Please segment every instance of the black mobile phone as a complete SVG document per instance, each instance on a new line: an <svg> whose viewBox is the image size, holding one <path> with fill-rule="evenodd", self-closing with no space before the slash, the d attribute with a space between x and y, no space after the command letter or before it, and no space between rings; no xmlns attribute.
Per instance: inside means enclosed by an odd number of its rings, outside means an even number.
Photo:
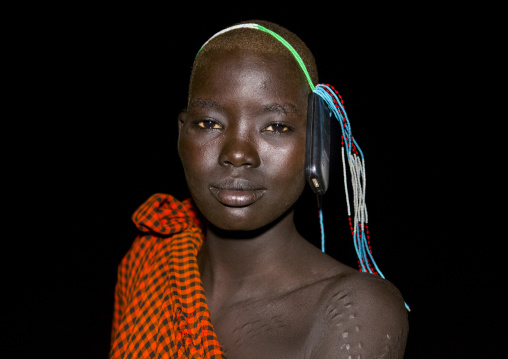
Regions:
<svg viewBox="0 0 508 359"><path fill-rule="evenodd" d="M328 188L329 172L330 144L330 111L325 101L318 95L311 91L308 98L307 124L306 141L306 152L305 167L307 180L314 192L319 195L323 195Z"/></svg>

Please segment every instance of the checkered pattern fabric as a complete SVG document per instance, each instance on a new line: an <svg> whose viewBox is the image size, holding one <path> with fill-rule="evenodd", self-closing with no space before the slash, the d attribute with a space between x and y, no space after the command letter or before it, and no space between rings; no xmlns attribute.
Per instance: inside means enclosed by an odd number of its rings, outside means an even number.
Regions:
<svg viewBox="0 0 508 359"><path fill-rule="evenodd" d="M162 194L155 194L133 214L133 221L143 233L138 236L119 266L115 297L115 301L110 358L224 358L224 354L213 329L199 272L196 256L203 243L203 230L190 200L180 202L171 196Z"/></svg>

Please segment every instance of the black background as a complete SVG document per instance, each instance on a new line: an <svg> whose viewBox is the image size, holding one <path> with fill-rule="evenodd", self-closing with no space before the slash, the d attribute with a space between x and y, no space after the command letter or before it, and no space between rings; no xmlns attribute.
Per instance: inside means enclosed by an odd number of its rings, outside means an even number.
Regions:
<svg viewBox="0 0 508 359"><path fill-rule="evenodd" d="M5 188L15 199L7 226L12 231L5 243L5 291L10 303L3 323L9 331L3 346L9 357L107 358L117 266L137 233L129 218L135 209L154 192L165 192L185 199L187 192L176 150L178 112L185 106L188 79L194 56L202 44L216 32L240 20L265 19L289 28L304 40L316 57L321 81L334 85L343 96L354 135L366 156L369 223L375 258L382 271L401 291L412 310L406 358L444 358L487 357L497 346L492 336L497 323L502 323L495 311L504 304L495 300L490 273L494 270L488 256L493 250L491 238L478 231L482 217L473 178L478 170L470 143L481 133L472 131L479 120L463 117L463 96L476 101L471 84L480 75L472 57L481 42L468 15L460 10L438 11L426 6L390 7L385 4L373 7L306 4L275 10L260 2L229 8L193 4L178 8L134 7L86 7L30 9L30 21L21 21L12 32L22 36L13 43L13 98L22 97L12 121L19 125L20 138L6 151L18 154L9 175L16 186ZM355 254L347 223L340 159L338 152L332 153L331 189L323 201L328 254L355 267ZM306 193L298 213L301 229L317 246L319 231L313 197Z"/></svg>

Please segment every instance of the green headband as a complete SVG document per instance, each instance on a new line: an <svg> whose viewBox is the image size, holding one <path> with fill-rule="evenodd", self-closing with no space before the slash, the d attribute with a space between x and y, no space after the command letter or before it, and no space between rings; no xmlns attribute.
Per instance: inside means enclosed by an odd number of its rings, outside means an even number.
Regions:
<svg viewBox="0 0 508 359"><path fill-rule="evenodd" d="M298 52L294 49L292 45L279 35L271 30L264 27L258 24L250 23L245 24L241 24L232 26L225 29L219 32L214 35L201 47L196 56L197 57L200 52L207 43L214 38L226 32L237 29L242 28L248 28L260 30L267 33L271 35L284 45L293 55L303 71L306 77L310 87L312 91L316 88L315 87L304 63Z"/></svg>

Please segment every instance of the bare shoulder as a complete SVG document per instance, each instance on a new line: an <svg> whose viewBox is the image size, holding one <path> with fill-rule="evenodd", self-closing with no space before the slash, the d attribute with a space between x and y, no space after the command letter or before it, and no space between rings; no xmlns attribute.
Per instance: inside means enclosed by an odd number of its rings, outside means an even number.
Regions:
<svg viewBox="0 0 508 359"><path fill-rule="evenodd" d="M310 338L311 344L314 349L312 357L321 358L403 358L408 330L407 312L401 294L393 284L386 280L373 275L351 270L345 274L332 278L322 292L319 307L322 315L318 315Z"/></svg>

